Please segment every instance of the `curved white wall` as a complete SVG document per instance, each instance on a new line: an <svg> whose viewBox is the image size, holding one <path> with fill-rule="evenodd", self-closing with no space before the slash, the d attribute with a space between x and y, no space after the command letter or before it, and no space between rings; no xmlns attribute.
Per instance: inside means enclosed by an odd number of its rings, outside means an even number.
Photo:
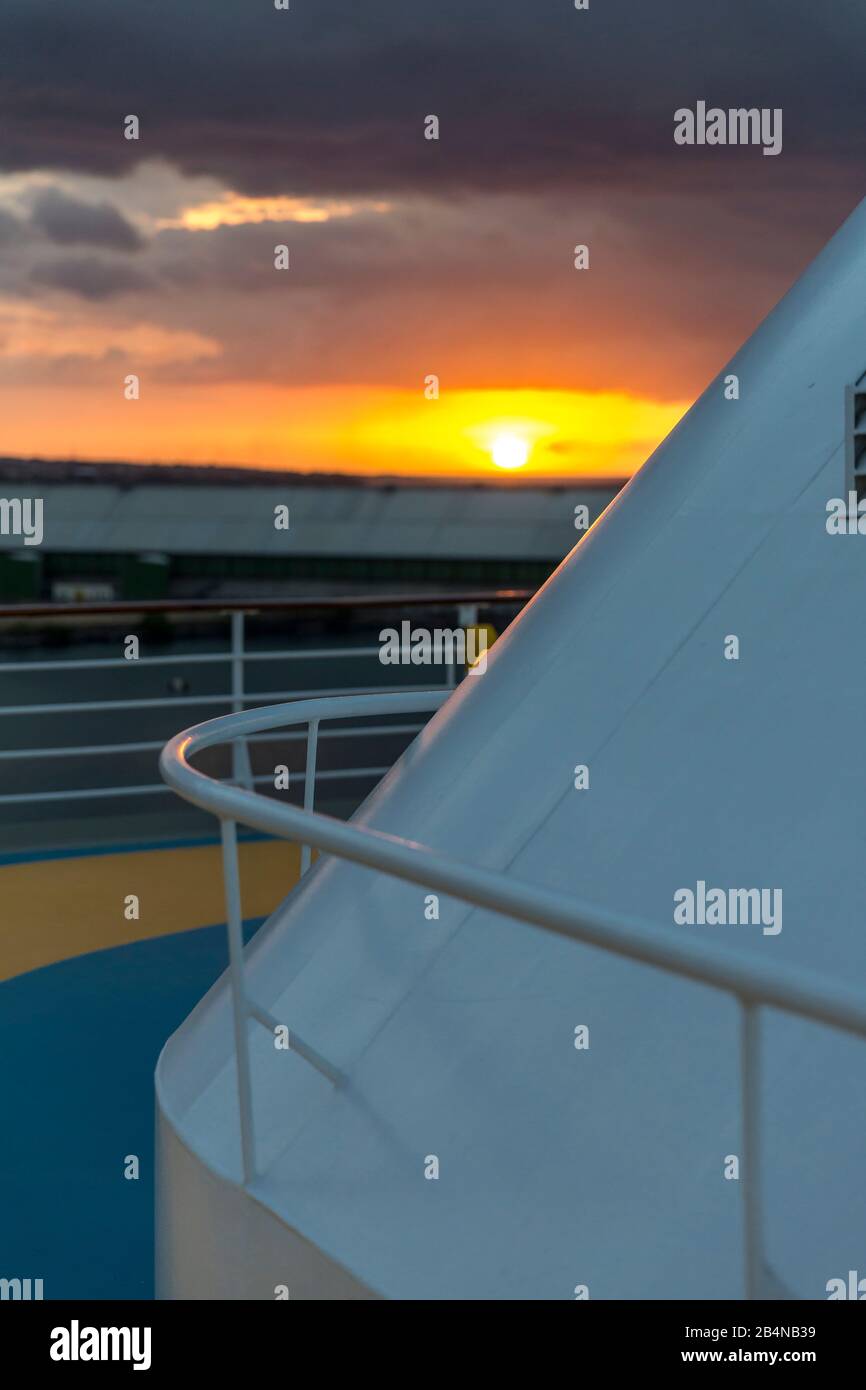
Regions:
<svg viewBox="0 0 866 1390"><path fill-rule="evenodd" d="M866 987L862 849L866 746L860 737L866 658L862 634L866 539L827 535L825 502L844 491L844 387L866 369L866 203L728 367L740 380L740 400L726 400L721 375L491 652L485 675L466 680L358 813L359 821L584 900L672 926L674 891L698 883L783 890L784 930L773 937L751 928L717 928L712 939L738 952ZM248 954L251 993L349 1077L339 1092L293 1054L277 1055L260 1028L251 1035L254 1102L261 1161L256 1197L332 1262L387 1297L569 1298L584 1283L594 1298L735 1298L743 1295L742 1191L724 1176L725 1156L741 1153L738 1007L723 994L443 899L438 920L425 918L423 891L346 864L324 861L310 873ZM862 1264L866 1227L866 1138L859 1111L866 1080L866 1043L767 1012L761 1098L765 1240L769 1264L798 1297L824 1297L826 1281ZM178 1134L213 1170L236 1177L239 1166L230 1019L221 983L173 1038L163 1060L162 1101ZM591 790L573 790L575 764L590 765ZM574 1026L590 1026L590 1051L574 1051ZM741 641L739 662L722 658L727 634ZM424 1178L427 1156L439 1157L439 1179Z"/></svg>
<svg viewBox="0 0 866 1390"><path fill-rule="evenodd" d="M156 1298L174 1300L274 1300L288 1296L289 1300L363 1300L377 1296L327 1258L235 1182L209 1171L201 1159L186 1148L164 1115L157 1111Z"/></svg>

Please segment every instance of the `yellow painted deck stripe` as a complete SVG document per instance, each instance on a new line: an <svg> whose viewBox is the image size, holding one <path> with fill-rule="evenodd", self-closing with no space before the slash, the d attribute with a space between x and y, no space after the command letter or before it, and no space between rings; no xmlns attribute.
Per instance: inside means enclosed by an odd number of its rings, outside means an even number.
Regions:
<svg viewBox="0 0 866 1390"><path fill-rule="evenodd" d="M0 980L89 952L224 922L225 914L220 846L207 845L43 860L0 867ZM239 845L243 918L265 917L276 907L299 877L299 848L285 841L251 841ZM140 920L128 921L124 915L124 900L133 893L139 898Z"/></svg>

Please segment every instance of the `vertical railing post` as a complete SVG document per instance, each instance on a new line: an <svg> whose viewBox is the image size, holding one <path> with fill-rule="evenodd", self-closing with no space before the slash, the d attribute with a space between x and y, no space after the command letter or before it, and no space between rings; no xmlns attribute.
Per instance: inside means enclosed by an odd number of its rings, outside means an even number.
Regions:
<svg viewBox="0 0 866 1390"><path fill-rule="evenodd" d="M315 718L310 720L308 724L305 778L304 787L304 812L312 812L314 807L318 734L319 720ZM301 856L300 871L302 876L307 870L311 862L311 847L304 843L301 847Z"/></svg>
<svg viewBox="0 0 866 1390"><path fill-rule="evenodd" d="M241 611L233 611L231 615L231 647L232 711L236 713L244 710L244 662L245 614ZM232 779L249 790L253 790L254 786L247 742L243 738L232 741Z"/></svg>
<svg viewBox="0 0 866 1390"><path fill-rule="evenodd" d="M458 605L458 624L461 629L465 630L477 624L478 616L478 605L474 603L464 603ZM456 683L456 673L453 663L449 670L449 677L448 684L453 687ZM467 663L462 674L469 668Z"/></svg>
<svg viewBox="0 0 866 1390"><path fill-rule="evenodd" d="M246 1186L255 1178L255 1146L248 1033L247 1028L249 1013L244 977L242 920L236 824L233 820L220 819L222 851L234 1033L243 1179Z"/></svg>
<svg viewBox="0 0 866 1390"><path fill-rule="evenodd" d="M744 1232L745 1298L753 1301L761 1296L762 1274L762 1224L760 1126L761 1057L760 1048L760 1007L752 1001L741 1000L741 1009L742 1170L740 1176L743 1198Z"/></svg>

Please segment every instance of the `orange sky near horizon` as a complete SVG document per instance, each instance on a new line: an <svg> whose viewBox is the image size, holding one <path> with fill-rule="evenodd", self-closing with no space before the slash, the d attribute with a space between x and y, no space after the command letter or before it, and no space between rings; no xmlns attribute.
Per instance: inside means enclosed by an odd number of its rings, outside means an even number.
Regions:
<svg viewBox="0 0 866 1390"><path fill-rule="evenodd" d="M126 401L120 388L109 393L95 386L54 386L50 391L51 411L46 411L46 388L32 386L0 392L4 452L13 455L87 460L238 465L306 471L440 476L514 477L518 469L499 468L493 458L505 456L526 454L520 476L626 476L635 471L680 418L690 402L659 402L619 393L528 390L453 390L428 400L423 392L378 387L331 385L287 389L253 382L177 385L142 381L140 400Z"/></svg>
<svg viewBox="0 0 866 1390"><path fill-rule="evenodd" d="M640 466L688 408L693 381L666 370L667 356L638 351L651 304L638 311L622 275L578 276L571 262L571 214L561 211L561 254L552 267L543 250L548 215L530 199L463 203L249 197L157 162L138 164L119 181L38 171L0 177L0 216L20 229L6 292L0 286L0 454L27 458L246 466L308 472L506 479L627 477ZM274 249L284 237L293 249L289 275L274 269ZM132 372L140 381L140 399L125 399L124 383ZM507 247L490 263L488 247L499 244L502 224L508 227Z"/></svg>

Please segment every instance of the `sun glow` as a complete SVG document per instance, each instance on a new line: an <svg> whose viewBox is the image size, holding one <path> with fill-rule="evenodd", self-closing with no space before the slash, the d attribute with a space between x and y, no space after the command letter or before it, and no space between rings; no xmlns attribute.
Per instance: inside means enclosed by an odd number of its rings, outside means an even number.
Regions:
<svg viewBox="0 0 866 1390"><path fill-rule="evenodd" d="M531 446L527 440L514 433L504 433L496 436L492 442L490 451L493 462L499 468L510 470L522 468L528 461Z"/></svg>
<svg viewBox="0 0 866 1390"><path fill-rule="evenodd" d="M0 406L6 454L116 460L119 437L129 461L244 464L328 473L485 478L519 484L534 478L622 477L636 469L683 414L689 402L659 401L617 393L522 390L450 390L437 400L427 400L420 391L361 386L294 387L227 381L216 392L212 381L160 381L158 394L141 401L134 436L129 432L128 405L120 392L107 402L102 383L57 385L57 410L48 413L40 406L45 388L4 379L3 371L60 349L96 360L129 348L129 333L136 353L161 366L219 354L219 344L198 335L173 333L121 319L109 330L100 322L88 337L85 319L64 326L53 312L43 318L0 298ZM517 439L521 452L508 446L502 457L521 466L505 469L493 459L494 446L502 438Z"/></svg>

